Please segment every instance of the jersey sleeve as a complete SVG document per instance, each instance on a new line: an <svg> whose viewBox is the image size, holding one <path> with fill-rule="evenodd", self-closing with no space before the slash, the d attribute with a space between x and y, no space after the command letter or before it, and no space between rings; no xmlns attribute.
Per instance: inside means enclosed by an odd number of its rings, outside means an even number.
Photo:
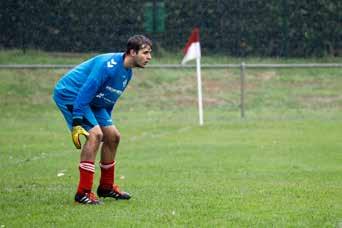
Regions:
<svg viewBox="0 0 342 228"><path fill-rule="evenodd" d="M107 70L106 67L106 62L100 61L96 61L98 62L95 62L93 67L87 79L83 85L80 89L78 94L74 102L73 107L74 105L73 112L73 119L78 118L83 118L84 113L84 109L88 106L97 93L97 92L101 86L106 80L108 76Z"/></svg>
<svg viewBox="0 0 342 228"><path fill-rule="evenodd" d="M114 106L113 104L111 107L106 108L107 111L110 117L111 117Z"/></svg>

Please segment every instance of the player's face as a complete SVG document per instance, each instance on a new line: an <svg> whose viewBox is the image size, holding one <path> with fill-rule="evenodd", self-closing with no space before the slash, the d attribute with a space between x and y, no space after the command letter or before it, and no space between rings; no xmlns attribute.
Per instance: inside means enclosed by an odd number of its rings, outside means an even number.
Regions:
<svg viewBox="0 0 342 228"><path fill-rule="evenodd" d="M147 45L147 46L139 50L137 54L135 56L135 67L137 67L144 68L147 63L152 59L151 53L152 51L151 47Z"/></svg>

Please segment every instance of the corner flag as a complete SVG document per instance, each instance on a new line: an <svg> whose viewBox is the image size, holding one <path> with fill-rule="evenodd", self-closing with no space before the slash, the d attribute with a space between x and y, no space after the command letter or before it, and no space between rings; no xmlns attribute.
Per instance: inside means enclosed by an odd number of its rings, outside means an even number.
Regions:
<svg viewBox="0 0 342 228"><path fill-rule="evenodd" d="M201 71L200 63L201 53L199 38L199 30L198 28L194 28L187 42L183 51L185 55L182 61L182 65L191 60L196 59L197 78L198 92L198 98L199 118L199 123L202 127L203 123L203 109L202 92Z"/></svg>
<svg viewBox="0 0 342 228"><path fill-rule="evenodd" d="M182 61L182 64L184 64L189 61L191 60L200 58L201 56L200 44L199 39L199 30L198 28L194 28L187 42L183 51L185 55Z"/></svg>

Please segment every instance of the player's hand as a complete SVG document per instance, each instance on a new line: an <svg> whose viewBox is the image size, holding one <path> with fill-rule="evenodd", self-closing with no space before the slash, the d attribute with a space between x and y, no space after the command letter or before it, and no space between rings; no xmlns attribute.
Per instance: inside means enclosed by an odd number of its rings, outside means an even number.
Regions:
<svg viewBox="0 0 342 228"><path fill-rule="evenodd" d="M72 140L74 144L77 149L81 149L80 135L84 135L86 138L90 135L89 134L82 126L78 125L79 126L73 126L72 131Z"/></svg>

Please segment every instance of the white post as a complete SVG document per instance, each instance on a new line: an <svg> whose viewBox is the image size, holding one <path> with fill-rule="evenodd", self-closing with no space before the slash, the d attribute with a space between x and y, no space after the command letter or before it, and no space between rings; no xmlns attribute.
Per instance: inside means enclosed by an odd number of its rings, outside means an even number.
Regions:
<svg viewBox="0 0 342 228"><path fill-rule="evenodd" d="M202 90L201 73L200 59L198 56L196 59L197 76L198 94L198 100L199 118L199 123L201 127L203 124L203 107L202 94Z"/></svg>

